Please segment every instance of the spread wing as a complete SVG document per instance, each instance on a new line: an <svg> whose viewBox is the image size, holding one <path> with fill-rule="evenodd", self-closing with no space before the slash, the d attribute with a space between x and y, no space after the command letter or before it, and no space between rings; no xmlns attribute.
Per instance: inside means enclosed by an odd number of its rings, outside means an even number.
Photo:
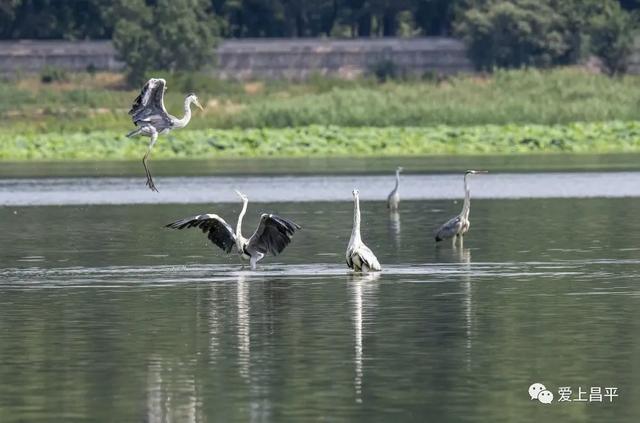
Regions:
<svg viewBox="0 0 640 423"><path fill-rule="evenodd" d="M266 255L268 253L275 255L280 254L290 242L295 231L301 229L301 226L290 220L273 214L262 214L260 222L255 232L249 239L247 245L247 250L259 252Z"/></svg>
<svg viewBox="0 0 640 423"><path fill-rule="evenodd" d="M439 228L434 232L435 240L438 241L451 238L457 234L461 230L463 222L462 217L458 215L445 223Z"/></svg>
<svg viewBox="0 0 640 423"><path fill-rule="evenodd" d="M229 254L235 244L236 238L232 228L225 220L215 214L204 214L182 219L166 225L167 228L180 229L195 227L200 228L204 233L208 233L208 238L225 252Z"/></svg>
<svg viewBox="0 0 640 423"><path fill-rule="evenodd" d="M145 123L150 124L157 128L171 127L171 119L165 108L163 99L166 88L166 81L163 79L158 79L152 78L145 84L140 93L134 101L129 113L132 117L134 124Z"/></svg>

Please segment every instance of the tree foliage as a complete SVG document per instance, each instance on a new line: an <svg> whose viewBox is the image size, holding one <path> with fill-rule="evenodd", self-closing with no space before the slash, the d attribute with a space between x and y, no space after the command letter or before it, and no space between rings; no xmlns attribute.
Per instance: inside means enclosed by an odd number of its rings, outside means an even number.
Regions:
<svg viewBox="0 0 640 423"><path fill-rule="evenodd" d="M217 33L217 23L213 15L207 11L205 2L198 0L158 0L155 5L149 5L143 0L119 0L109 12L118 18L114 28L113 37L114 46L127 65L129 83L137 84L142 82L147 72L158 69L165 69L170 71L185 70L197 70L211 61Z"/></svg>
<svg viewBox="0 0 640 423"><path fill-rule="evenodd" d="M475 0L456 19L456 31L468 44L471 58L479 69L489 70L496 67L515 68L526 66L546 67L552 65L574 63L586 54L592 53L600 56L611 73L623 72L632 47L635 34L635 22L630 13L626 12L616 0ZM631 2L627 2L627 7L632 7Z"/></svg>
<svg viewBox="0 0 640 423"><path fill-rule="evenodd" d="M340 37L435 36L457 34L467 42L471 56L480 69L491 69L497 67L547 66L576 62L591 52L600 56L611 74L624 72L638 21L634 17L640 6L640 0L174 0L73 0L0 0L0 39L113 39L121 55L127 62L131 80L139 80L146 71L156 68L177 69L195 69L207 62L216 36L237 38L250 37Z"/></svg>
<svg viewBox="0 0 640 423"><path fill-rule="evenodd" d="M547 66L555 64L566 63L574 43L572 43L573 34L567 24L567 19L553 7L553 1L546 0L514 0L509 2L491 0L482 2L462 13L456 27L457 31L468 44L471 57L479 68L489 70L495 67Z"/></svg>
<svg viewBox="0 0 640 423"><path fill-rule="evenodd" d="M590 38L592 51L603 60L609 74L613 75L625 72L628 65L628 61L632 51L634 40L634 34L635 20L633 16L625 12L617 2L604 2L601 13L595 14L590 18Z"/></svg>

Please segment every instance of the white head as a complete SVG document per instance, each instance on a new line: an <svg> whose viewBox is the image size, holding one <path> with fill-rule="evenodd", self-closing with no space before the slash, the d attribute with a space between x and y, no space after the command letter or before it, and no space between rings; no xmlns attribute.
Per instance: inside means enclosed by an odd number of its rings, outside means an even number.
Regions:
<svg viewBox="0 0 640 423"><path fill-rule="evenodd" d="M465 173L465 175L474 174L480 174L489 173L488 171L478 170L467 170Z"/></svg>
<svg viewBox="0 0 640 423"><path fill-rule="evenodd" d="M399 166L398 168L397 166L396 172L399 173L400 173L404 170L403 167Z"/></svg>
<svg viewBox="0 0 640 423"><path fill-rule="evenodd" d="M200 103L199 102L197 97L193 92L186 97L186 101L190 104L192 103L202 110L204 110Z"/></svg>
<svg viewBox="0 0 640 423"><path fill-rule="evenodd" d="M358 199L359 197L359 191L358 189L354 189L352 192L353 197L354 199Z"/></svg>

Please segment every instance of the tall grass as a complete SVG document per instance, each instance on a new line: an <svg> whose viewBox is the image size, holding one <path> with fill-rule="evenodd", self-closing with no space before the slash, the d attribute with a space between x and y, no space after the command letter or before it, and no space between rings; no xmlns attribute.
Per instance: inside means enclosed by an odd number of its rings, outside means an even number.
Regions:
<svg viewBox="0 0 640 423"><path fill-rule="evenodd" d="M207 107L204 113L196 111L190 128L259 128L315 125L364 126L406 126L516 124L564 124L583 121L636 120L640 114L640 76L616 78L592 74L578 68L566 68L546 71L532 70L500 71L488 76L458 76L440 81L418 80L389 81L381 84L371 79L349 81L315 78L303 83L271 82L256 81L247 83L220 81L204 75L186 74L169 76L166 103L169 112L180 115L185 92L195 91ZM19 133L47 131L71 132L113 129L125 131L132 125L126 113L138 90L125 89L112 79L108 84L101 84L100 79L87 76L73 76L69 82L58 84L41 84L27 81L0 83L0 111L4 125L0 130L13 130Z"/></svg>

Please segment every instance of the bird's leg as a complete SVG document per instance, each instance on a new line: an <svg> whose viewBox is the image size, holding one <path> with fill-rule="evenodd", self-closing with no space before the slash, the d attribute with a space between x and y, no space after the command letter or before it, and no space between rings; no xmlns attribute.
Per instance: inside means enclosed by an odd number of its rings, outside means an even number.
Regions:
<svg viewBox="0 0 640 423"><path fill-rule="evenodd" d="M154 183L149 169L147 163L147 159L150 155L152 149L157 140L158 134L156 129L150 126L149 125L148 129L151 133L151 141L149 145L146 153L143 158L143 167L144 165L147 180L146 185L153 191L158 192L157 188L156 188Z"/></svg>
<svg viewBox="0 0 640 423"><path fill-rule="evenodd" d="M460 240L459 244L461 251L463 248L464 235L460 235Z"/></svg>

